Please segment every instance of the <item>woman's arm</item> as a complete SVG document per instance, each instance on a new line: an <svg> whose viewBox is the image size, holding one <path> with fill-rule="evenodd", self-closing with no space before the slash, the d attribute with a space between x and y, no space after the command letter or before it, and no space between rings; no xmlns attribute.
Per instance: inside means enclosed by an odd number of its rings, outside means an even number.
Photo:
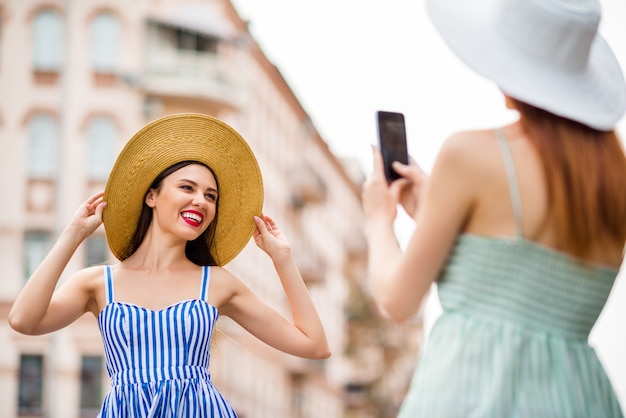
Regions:
<svg viewBox="0 0 626 418"><path fill-rule="evenodd" d="M287 353L301 357L316 359L326 358L331 354L320 318L297 267L288 242L270 217L255 217L257 228L254 235L255 243L271 257L284 290L292 313L293 324L259 298L241 280L230 280L234 290L229 301L220 308L223 313L233 319L262 341L275 348Z"/></svg>
<svg viewBox="0 0 626 418"><path fill-rule="evenodd" d="M399 323L415 314L433 282L438 276L452 246L471 210L474 197L473 174L468 162L468 143L460 133L446 141L435 164L431 177L427 180L425 175L414 162L409 166L396 165L397 169L405 178L387 185L382 168L382 159L378 150L374 151L374 169L363 190L363 202L366 219L366 235L369 246L369 273L372 286L372 296L383 313ZM410 211L416 222L415 229L404 253L400 249L393 230L393 223L396 216L396 207L400 203Z"/></svg>
<svg viewBox="0 0 626 418"><path fill-rule="evenodd" d="M64 229L56 243L30 278L14 302L8 318L10 324L16 331L30 335L42 334L57 330L67 325L86 312L89 299L88 289L85 284L89 271L80 271L55 293L55 289L61 275L75 251L85 238L93 233L102 222L102 212L105 204L102 200L102 193L98 193L90 198L81 205L68 226Z"/></svg>

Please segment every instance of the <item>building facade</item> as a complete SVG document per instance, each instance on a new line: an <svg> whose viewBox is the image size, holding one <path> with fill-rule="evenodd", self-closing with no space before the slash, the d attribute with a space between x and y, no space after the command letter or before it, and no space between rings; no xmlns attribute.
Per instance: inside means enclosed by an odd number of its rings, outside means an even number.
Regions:
<svg viewBox="0 0 626 418"><path fill-rule="evenodd" d="M215 384L243 417L291 417L391 416L406 386L419 341L411 337L420 327L419 319L403 328L387 328L383 333L364 291L366 249L363 236L359 181L331 152L276 67L267 59L248 31L246 24L228 0L4 0L0 5L0 193L0 270L3 274L0 298L0 417L95 417L109 384L105 371L102 345L95 318L86 315L62 331L38 337L23 336L11 330L6 321L11 303L80 203L93 192L102 190L117 154L136 130L157 117L178 112L195 112L213 115L231 124L246 138L258 159L266 183L264 212L273 216L289 238L302 273L324 323L334 356L325 361L311 361L292 357L265 346L227 318L220 318L220 331L213 346L211 371ZM252 242L228 267L271 305L288 315L285 298L270 261ZM113 262L101 228L79 248L61 280L82 267Z"/></svg>

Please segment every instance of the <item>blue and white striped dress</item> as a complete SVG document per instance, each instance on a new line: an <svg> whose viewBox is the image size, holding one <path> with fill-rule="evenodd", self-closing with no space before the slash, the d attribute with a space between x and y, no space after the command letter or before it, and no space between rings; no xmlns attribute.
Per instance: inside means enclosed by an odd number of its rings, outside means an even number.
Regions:
<svg viewBox="0 0 626 418"><path fill-rule="evenodd" d="M111 266L105 266L105 283L106 305L99 314L98 321L104 344L107 370L113 385L104 400L99 418L135 418L212 417L236 417L236 412L214 386L209 373L210 348L212 335L219 311L207 302L211 268L203 267L199 299L185 300L160 310L153 310L127 303L115 302Z"/></svg>

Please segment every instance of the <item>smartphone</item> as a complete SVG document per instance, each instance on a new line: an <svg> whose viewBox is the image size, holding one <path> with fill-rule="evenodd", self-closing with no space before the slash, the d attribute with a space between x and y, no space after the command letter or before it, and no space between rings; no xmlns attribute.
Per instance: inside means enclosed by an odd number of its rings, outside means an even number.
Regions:
<svg viewBox="0 0 626 418"><path fill-rule="evenodd" d="M379 145L383 160L385 175L389 183L401 177L390 165L395 161L408 165L408 155L404 115L400 113L384 111L377 111L377 118Z"/></svg>

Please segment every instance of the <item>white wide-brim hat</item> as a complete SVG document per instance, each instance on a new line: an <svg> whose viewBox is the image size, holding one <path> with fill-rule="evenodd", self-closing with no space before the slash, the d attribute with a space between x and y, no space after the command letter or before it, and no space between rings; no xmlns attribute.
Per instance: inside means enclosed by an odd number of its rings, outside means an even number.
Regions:
<svg viewBox="0 0 626 418"><path fill-rule="evenodd" d="M456 55L472 69L493 82L506 94L521 101L599 130L612 130L626 111L626 82L617 60L610 47L597 31L601 15L601 5L595 0L568 1L564 0L425 0L431 20L442 37Z"/></svg>

